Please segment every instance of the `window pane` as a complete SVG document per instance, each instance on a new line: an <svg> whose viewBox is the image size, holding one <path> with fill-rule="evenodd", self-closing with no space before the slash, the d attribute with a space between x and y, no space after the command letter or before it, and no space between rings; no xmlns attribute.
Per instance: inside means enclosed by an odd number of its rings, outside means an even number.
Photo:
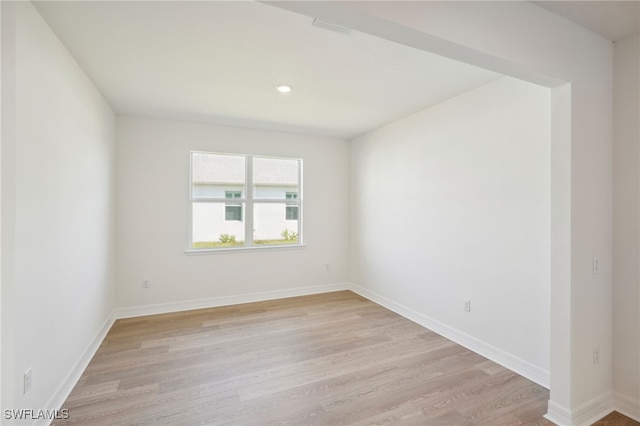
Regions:
<svg viewBox="0 0 640 426"><path fill-rule="evenodd" d="M255 245L274 244L296 244L299 242L298 233L298 220L287 220L286 213L287 203L256 203L254 206L254 232L253 237Z"/></svg>
<svg viewBox="0 0 640 426"><path fill-rule="evenodd" d="M239 204L233 204L227 203L225 206L225 221L243 221L242 206ZM242 191L225 191L225 198L230 199L242 198Z"/></svg>
<svg viewBox="0 0 640 426"><path fill-rule="evenodd" d="M298 220L298 205L293 203L288 203L286 207L285 215L287 220ZM284 197L288 200L298 200L298 192L286 192Z"/></svg>
<svg viewBox="0 0 640 426"><path fill-rule="evenodd" d="M253 193L255 199L289 199L287 194L296 194L295 199L297 199L299 181L299 160L254 157L253 162Z"/></svg>
<svg viewBox="0 0 640 426"><path fill-rule="evenodd" d="M192 153L192 198L242 198L245 185L245 157L241 156L201 153ZM227 197L226 193L232 193L234 197Z"/></svg>
<svg viewBox="0 0 640 426"><path fill-rule="evenodd" d="M226 204L225 207L225 220L228 221L242 221L242 206L240 205L230 204Z"/></svg>
<svg viewBox="0 0 640 426"><path fill-rule="evenodd" d="M286 208L286 220L298 220L298 206L293 206L287 205Z"/></svg>
<svg viewBox="0 0 640 426"><path fill-rule="evenodd" d="M242 191L225 191L225 198L242 198Z"/></svg>
<svg viewBox="0 0 640 426"><path fill-rule="evenodd" d="M302 160L260 157L241 155L192 152L191 157L192 248L199 249L254 245L300 244L301 240L299 236L302 216L302 192L301 184ZM245 235L245 230L252 230L253 238L249 235ZM247 174L251 177L251 181L246 181ZM252 243L246 242L247 237Z"/></svg>
<svg viewBox="0 0 640 426"><path fill-rule="evenodd" d="M206 248L239 246L243 246L245 238L245 228L242 219L242 211L244 211L244 204L238 204L234 206L240 210L240 220L226 220L227 207L226 203L218 202L192 202L192 248Z"/></svg>

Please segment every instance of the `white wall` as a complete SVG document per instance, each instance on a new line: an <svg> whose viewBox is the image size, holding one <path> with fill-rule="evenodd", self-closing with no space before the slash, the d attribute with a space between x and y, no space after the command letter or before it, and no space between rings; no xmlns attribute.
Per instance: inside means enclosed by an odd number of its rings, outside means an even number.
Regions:
<svg viewBox="0 0 640 426"><path fill-rule="evenodd" d="M279 6L418 48L438 53L552 88L551 207L551 355L550 359L551 381L550 419L562 424L586 423L608 413L612 408L612 204L612 44L598 35L528 2L281 2ZM597 276L592 274L592 257L600 258L601 272ZM600 346L600 363L593 364L593 346Z"/></svg>
<svg viewBox="0 0 640 426"><path fill-rule="evenodd" d="M614 389L621 404L619 409L640 420L640 219L640 82L640 47L639 36L615 42L614 47L614 217L614 277L613 300L614 305L613 318L613 355Z"/></svg>
<svg viewBox="0 0 640 426"><path fill-rule="evenodd" d="M528 2L284 2L283 7L315 9L310 15L420 48L433 50L499 71L551 85L562 80L571 84L554 89L552 94L551 207L552 281L551 308L551 415L567 425L609 409L607 397L612 389L612 250L612 45L605 40ZM12 132L4 118L12 116L4 104L6 83L12 77L6 66L7 28L6 2L2 2L3 31L2 252L2 325L3 401L14 401L13 385L8 396L5 385L18 378L14 366L24 354L12 337L14 320L20 316L12 306L28 306L17 293L18 276L24 280L24 233L11 223L23 214L17 208L17 200L32 183L16 181L17 165L23 164L24 152L12 154L19 146L15 139L6 139ZM177 240L183 229L149 230L153 223L167 224L155 218L155 212L142 209L151 223L135 230L144 229L145 242L137 241L133 267L127 257L121 257L122 270L135 279L133 283L123 282L126 303L143 303L171 299L175 291L160 296L134 295L139 285L139 273L167 259L161 256L146 259L141 245ZM86 336L85 329L95 327L107 297L89 313L89 320L73 325L83 329L64 337L70 340L63 352L71 351ZM213 293L203 278L205 260L213 257L188 258L199 278L197 288L187 288L187 297ZM51 255L47 245L29 258L34 266L52 266L49 261L78 250L65 244L63 249ZM83 79L74 83L62 79L45 88L85 85L90 88L81 96L94 97L95 90ZM317 268L318 255L308 275L313 282L337 281L345 276L342 272L327 281ZM224 255L225 261L209 263L229 272L246 264ZM55 95L48 90L40 91L32 99L48 104ZM255 256L262 269L273 254L250 253L245 259ZM600 257L602 270L598 277L591 274L592 256ZM592 365L592 349L595 344L601 347L601 363ZM65 131L76 135L84 123L74 120ZM59 165L62 172L75 164L69 153ZM39 67L38 79L45 79L53 64ZM59 276L50 272L46 277L50 287ZM222 142L200 139L201 146L217 145ZM170 209L182 209L182 204L159 203ZM64 305L64 311L75 312L83 307ZM162 162L146 155L137 154L140 160ZM322 199L329 200L332 188L326 187ZM48 54L67 55L56 46ZM34 386L39 386L39 367L34 373ZM102 244L91 244L99 252L107 251ZM557 116L559 105L569 120ZM217 290L229 293L229 283ZM70 115L62 114L60 127ZM240 282L244 283L247 272L242 271ZM35 94L36 90L27 88L23 93ZM42 219L25 216L21 221ZM25 131L23 121L16 130ZM59 112L57 106L50 109L52 114ZM53 303L61 298L54 294ZM43 36L38 30L33 36ZM129 225L125 222L119 231Z"/></svg>
<svg viewBox="0 0 640 426"><path fill-rule="evenodd" d="M30 3L22 2L4 9L15 11L15 63L10 55L2 58L13 62L15 75L9 76L15 86L15 138L3 140L3 172L12 170L11 188L3 175L3 261L10 260L11 276L3 275L3 291L9 288L12 300L2 300L16 307L12 313L13 339L3 342L3 383L7 374L13 379L13 389L3 393L3 408L57 408L51 399L107 320L114 307L114 185L113 176L115 116L100 94ZM22 373L32 367L32 388L26 395L22 391ZM6 212L13 216L14 223L4 222ZM5 151L13 155L5 158Z"/></svg>
<svg viewBox="0 0 640 426"><path fill-rule="evenodd" d="M1 332L0 339L0 408L14 405L14 387L13 372L15 348L14 337L14 297L13 293L14 283L13 262L14 242L13 233L15 218L15 88L15 10L14 4L0 3L0 47L1 59L0 102L2 107L0 125L1 129L0 170L1 174L0 225L1 266L0 271L0 328Z"/></svg>
<svg viewBox="0 0 640 426"><path fill-rule="evenodd" d="M353 140L351 153L352 213L351 279L356 285L501 350L536 367L548 381L549 358L550 206L550 93L548 89L511 78L503 78ZM464 298L471 299L471 313L463 312Z"/></svg>
<svg viewBox="0 0 640 426"><path fill-rule="evenodd" d="M139 118L124 116L117 119L117 301L119 307L127 307L279 291L344 282L348 279L348 143L342 140L185 122ZM302 158L304 165L304 248L225 253L191 256L185 254L189 241L189 154L191 150ZM141 289L141 282L146 279L151 282L151 289ZM325 264L330 264L330 271L325 271Z"/></svg>

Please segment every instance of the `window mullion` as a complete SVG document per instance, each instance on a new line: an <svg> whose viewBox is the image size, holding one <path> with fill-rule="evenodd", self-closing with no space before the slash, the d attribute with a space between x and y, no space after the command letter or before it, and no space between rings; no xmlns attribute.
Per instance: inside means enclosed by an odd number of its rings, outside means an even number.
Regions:
<svg viewBox="0 0 640 426"><path fill-rule="evenodd" d="M189 196L190 200L189 207L189 236L188 247L193 249L193 230L194 225L193 221L194 209L193 179L194 174L193 167L193 159L194 153L190 151L189 158Z"/></svg>
<svg viewBox="0 0 640 426"><path fill-rule="evenodd" d="M253 200L254 196L253 191L253 156L246 156L245 179L245 197L246 201L245 208L245 246L253 246L253 233L254 207Z"/></svg>
<svg viewBox="0 0 640 426"><path fill-rule="evenodd" d="M302 161L298 160L298 173L297 192L298 196L297 197L298 215L297 220L298 228L297 233L298 231L298 243L303 244L303 234L302 232L303 228L302 224L303 218L303 206L302 208L303 193L302 189L303 189L302 177L303 177L302 165Z"/></svg>

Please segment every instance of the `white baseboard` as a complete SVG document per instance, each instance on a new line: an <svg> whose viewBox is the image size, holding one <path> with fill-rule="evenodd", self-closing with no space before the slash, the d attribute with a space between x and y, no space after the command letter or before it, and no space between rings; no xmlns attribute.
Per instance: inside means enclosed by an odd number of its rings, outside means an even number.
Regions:
<svg viewBox="0 0 640 426"><path fill-rule="evenodd" d="M107 318L99 330L68 373L52 396L44 407L51 410L60 410L63 404L68 397L100 346L114 322L115 318L113 311ZM35 426L45 425L47 426L51 423L53 419L38 419L32 424Z"/></svg>
<svg viewBox="0 0 640 426"><path fill-rule="evenodd" d="M545 418L551 422L559 426L572 426L572 415L571 411L549 399L547 414L544 415Z"/></svg>
<svg viewBox="0 0 640 426"><path fill-rule="evenodd" d="M184 311L198 309L217 307L256 302L315 294L346 290L350 289L349 283L339 283L270 291L252 293L192 300L138 306L119 308L115 310L115 318L117 319Z"/></svg>
<svg viewBox="0 0 640 426"><path fill-rule="evenodd" d="M587 426L591 425L614 411L613 395L611 392L607 392L586 402L575 409L572 413L572 418L573 422L572 425Z"/></svg>
<svg viewBox="0 0 640 426"><path fill-rule="evenodd" d="M548 413L543 417L559 426L587 426L591 425L614 411L614 404L612 392L607 392L581 405L574 410L570 410L552 401L548 402Z"/></svg>
<svg viewBox="0 0 640 426"><path fill-rule="evenodd" d="M484 342L474 337L405 306L354 284L350 284L350 289L355 292L397 313L402 316L435 332L483 356L519 374L548 389L549 387L549 372L522 359Z"/></svg>
<svg viewBox="0 0 640 426"><path fill-rule="evenodd" d="M636 421L640 422L640 401L619 393L615 392L613 396L615 410L620 413L635 420Z"/></svg>

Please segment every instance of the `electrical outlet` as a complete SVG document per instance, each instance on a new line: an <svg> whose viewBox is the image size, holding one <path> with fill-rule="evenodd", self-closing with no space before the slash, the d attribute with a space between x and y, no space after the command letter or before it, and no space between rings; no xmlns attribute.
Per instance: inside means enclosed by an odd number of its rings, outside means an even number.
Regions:
<svg viewBox="0 0 640 426"><path fill-rule="evenodd" d="M23 393L25 394L30 390L32 383L32 368L29 368L28 370L24 372L23 379Z"/></svg>
<svg viewBox="0 0 640 426"><path fill-rule="evenodd" d="M470 299L464 299L464 311L469 312L471 311L471 304Z"/></svg>
<svg viewBox="0 0 640 426"><path fill-rule="evenodd" d="M594 257L592 261L592 271L593 275L596 275L600 273L600 263L598 258L596 257Z"/></svg>
<svg viewBox="0 0 640 426"><path fill-rule="evenodd" d="M150 288L150 284L149 280L143 280L142 283L142 288L146 289Z"/></svg>
<svg viewBox="0 0 640 426"><path fill-rule="evenodd" d="M599 352L600 349L599 346L594 346L593 349L593 364L598 364L599 362L600 357Z"/></svg>
<svg viewBox="0 0 640 426"><path fill-rule="evenodd" d="M324 265L325 267L325 271L328 271L326 272L330 271L330 264L326 264Z"/></svg>

